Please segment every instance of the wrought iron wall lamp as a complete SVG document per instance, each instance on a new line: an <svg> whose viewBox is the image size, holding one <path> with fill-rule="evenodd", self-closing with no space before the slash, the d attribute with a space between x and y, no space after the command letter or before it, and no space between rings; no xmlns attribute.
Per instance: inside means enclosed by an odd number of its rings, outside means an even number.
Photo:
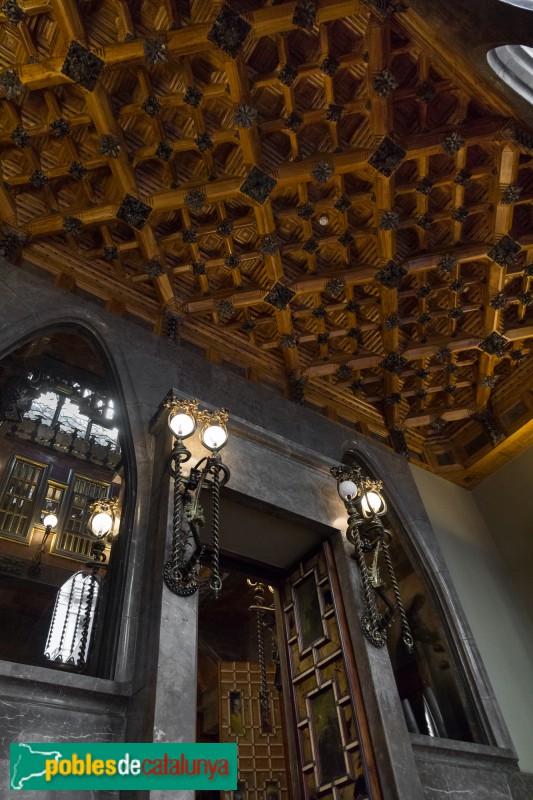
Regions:
<svg viewBox="0 0 533 800"><path fill-rule="evenodd" d="M259 693L260 706L265 714L269 711L269 692L267 682L265 647L265 632L268 628L272 634L272 659L276 666L276 673L274 681L274 685L277 689L281 688L280 682L279 661L275 636L272 630L275 624L275 610L274 605L265 605L265 587L263 583L247 579L247 584L254 588L253 604L249 607L249 611L256 612L257 619L258 659L261 683ZM268 589L273 595L273 587L268 584Z"/></svg>
<svg viewBox="0 0 533 800"><path fill-rule="evenodd" d="M42 572L42 557L44 553L47 541L53 528L57 527L58 519L55 513L47 513L43 520L43 525L45 526L45 530L43 536L32 563L28 570L28 574L32 577L39 577Z"/></svg>
<svg viewBox="0 0 533 800"><path fill-rule="evenodd" d="M362 576L365 610L361 619L361 627L365 636L372 645L379 648L383 647L387 640L387 629L393 624L396 611L400 614L402 639L409 653L413 648L413 640L401 598L389 550L389 546L392 539L392 532L384 526L382 519L387 511L386 502L381 492L383 484L364 475L360 467L342 464L331 469L331 474L337 481L337 489L348 513L347 539L355 547L355 556ZM380 565L384 561L390 583L389 587L382 578L380 572ZM388 588L392 589L394 602L385 594Z"/></svg>
<svg viewBox="0 0 533 800"><path fill-rule="evenodd" d="M174 445L167 462L167 470L174 480L173 499L173 522L171 558L164 565L164 580L169 590L179 596L189 596L195 593L199 586L198 569L201 562L212 567L209 585L217 598L222 587L219 568L219 489L228 482L230 475L228 467L222 463L219 451L228 441L227 427L228 413L223 409L212 412L199 410L197 400L182 401L175 397L169 397L163 405L170 410L168 424L174 437ZM190 460L191 454L182 441L193 434L201 424L200 440L209 453L190 469L188 477L182 474L182 466ZM206 524L200 501L202 489L210 490L212 499L212 516L211 544L208 548L200 542L199 528Z"/></svg>

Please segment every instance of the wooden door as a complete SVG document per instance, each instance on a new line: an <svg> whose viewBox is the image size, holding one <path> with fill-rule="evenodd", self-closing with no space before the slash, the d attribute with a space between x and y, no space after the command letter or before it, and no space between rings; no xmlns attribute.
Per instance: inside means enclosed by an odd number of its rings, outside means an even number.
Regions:
<svg viewBox="0 0 533 800"><path fill-rule="evenodd" d="M382 800L380 792L355 663L349 640L343 604L330 545L326 542L323 550L299 565L284 583L282 598L288 668L294 710L299 756L300 787L304 800Z"/></svg>
<svg viewBox="0 0 533 800"><path fill-rule="evenodd" d="M267 667L267 682L270 689L268 711L262 709L259 698L261 679L258 663L246 662L220 662L219 667L219 714L221 741L227 742L236 741L238 745L238 776L239 784L237 792L222 792L224 800L237 797L241 800L289 800L284 746L282 714L279 695L273 687L275 670L273 666Z"/></svg>

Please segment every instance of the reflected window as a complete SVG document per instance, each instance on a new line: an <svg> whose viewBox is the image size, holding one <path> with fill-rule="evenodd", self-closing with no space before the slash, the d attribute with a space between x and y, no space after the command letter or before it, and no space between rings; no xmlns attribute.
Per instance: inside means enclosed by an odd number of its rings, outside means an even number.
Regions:
<svg viewBox="0 0 533 800"><path fill-rule="evenodd" d="M72 665L78 667L84 666L90 646L96 608L100 587L100 576L80 571L73 575L61 588L57 596L53 612L51 624L44 654L49 660Z"/></svg>

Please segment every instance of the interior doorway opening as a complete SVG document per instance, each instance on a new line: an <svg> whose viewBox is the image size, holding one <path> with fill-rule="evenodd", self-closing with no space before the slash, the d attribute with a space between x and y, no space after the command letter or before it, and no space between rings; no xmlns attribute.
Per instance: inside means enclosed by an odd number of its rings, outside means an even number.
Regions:
<svg viewBox="0 0 533 800"><path fill-rule="evenodd" d="M264 577L260 578L247 565L222 562L223 601L215 599L207 584L201 584L199 603L199 634L197 700L197 742L238 742L239 781L235 792L212 792L208 794L223 800L291 800L289 769L287 755L284 705L279 662L279 637L275 622L273 586Z"/></svg>

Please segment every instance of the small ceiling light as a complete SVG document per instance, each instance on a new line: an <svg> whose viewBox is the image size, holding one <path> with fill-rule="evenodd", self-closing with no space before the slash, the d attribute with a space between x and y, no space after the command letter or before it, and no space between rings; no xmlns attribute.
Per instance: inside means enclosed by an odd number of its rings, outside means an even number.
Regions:
<svg viewBox="0 0 533 800"><path fill-rule="evenodd" d="M329 216L326 214L324 214L320 216L318 221L321 226L326 226L329 222Z"/></svg>

